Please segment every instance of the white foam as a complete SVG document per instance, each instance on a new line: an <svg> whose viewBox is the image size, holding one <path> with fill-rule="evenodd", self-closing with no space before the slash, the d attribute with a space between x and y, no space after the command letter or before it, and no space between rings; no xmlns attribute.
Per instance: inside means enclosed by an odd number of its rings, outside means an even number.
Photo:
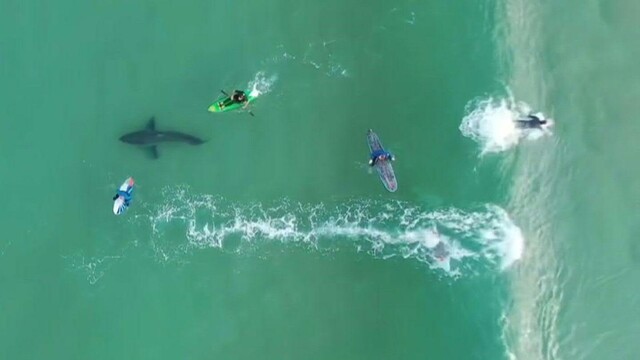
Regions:
<svg viewBox="0 0 640 360"><path fill-rule="evenodd" d="M309 43L307 48L301 59L302 64L313 66L312 67L317 70L321 70L326 69L325 74L330 77L349 77L350 73L342 64L337 61L331 45L339 41L337 40L330 40L328 41L323 41L320 43Z"/></svg>
<svg viewBox="0 0 640 360"><path fill-rule="evenodd" d="M475 99L468 103L465 110L465 115L459 128L463 135L476 141L481 146L481 154L502 152L516 146L522 139L535 140L550 132L546 129L542 130L535 129L527 130L518 129L515 125L514 120L525 117L531 113L531 107L523 102L516 102L512 97L502 98L487 97ZM539 113L535 114L544 120L544 114Z"/></svg>
<svg viewBox="0 0 640 360"><path fill-rule="evenodd" d="M81 272L86 276L86 280L92 285L95 285L105 274L115 261L119 260L123 257L119 256L86 257L81 254L76 254L71 256L62 256L70 261L70 265L73 270L77 270Z"/></svg>
<svg viewBox="0 0 640 360"><path fill-rule="evenodd" d="M272 65L275 64L288 64L292 63L305 65L315 70L323 72L327 77L342 78L346 78L351 76L351 72L337 59L333 49L335 43L339 43L342 41L335 39L330 40L323 40L319 42L312 42L308 43L304 53L296 55L286 51L284 45L278 45L277 50L281 54L270 57L264 61L264 64Z"/></svg>
<svg viewBox="0 0 640 360"><path fill-rule="evenodd" d="M273 87L277 80L277 75L273 75L267 76L266 72L260 72L256 73L253 80L249 82L247 86L251 89L250 96L257 97L271 92Z"/></svg>
<svg viewBox="0 0 640 360"><path fill-rule="evenodd" d="M487 241L485 250L488 256L496 256L500 261L500 268L504 270L509 267L521 258L524 251L524 238L520 229L510 219L507 213L501 208L495 207L494 210L496 217L491 221L495 222L489 228L485 234L481 237ZM509 239L509 241L501 241L501 239Z"/></svg>
<svg viewBox="0 0 640 360"><path fill-rule="evenodd" d="M521 257L524 242L521 232L502 208L491 205L468 211L453 208L433 211L409 203L394 201L355 200L333 205L296 203L284 200L269 205L257 204L236 204L221 198L208 195L192 195L183 188L177 191L173 189L166 192L165 203L158 205L150 217L156 245L163 249L160 254L184 253L170 249L175 243L162 240L165 234L178 226L182 228L189 247L193 249L213 247L223 249L230 243L258 244L265 241L296 242L308 244L311 248L325 247L336 249L345 246L355 246L358 250L382 259L400 257L420 262L433 269L442 269L447 275L455 276L473 273L482 268L506 269Z"/></svg>

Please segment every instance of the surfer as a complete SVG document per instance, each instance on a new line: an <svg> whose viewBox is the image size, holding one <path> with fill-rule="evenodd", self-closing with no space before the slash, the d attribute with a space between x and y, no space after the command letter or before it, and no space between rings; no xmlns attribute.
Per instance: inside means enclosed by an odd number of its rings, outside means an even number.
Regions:
<svg viewBox="0 0 640 360"><path fill-rule="evenodd" d="M134 179L132 177L128 177L124 182L118 189L116 193L113 197L114 204L113 207L113 211L115 215L120 215L129 207L133 197L133 191L135 183Z"/></svg>
<svg viewBox="0 0 640 360"><path fill-rule="evenodd" d="M370 128L367 133L367 142L370 154L369 165L376 170L377 173L385 188L390 192L395 192L398 186L391 162L395 160L395 156L388 151L386 151L379 138Z"/></svg>
<svg viewBox="0 0 640 360"><path fill-rule="evenodd" d="M515 120L516 127L522 129L542 129L550 122L546 119L542 119L535 115L530 114L525 117L527 118Z"/></svg>
<svg viewBox="0 0 640 360"><path fill-rule="evenodd" d="M132 200L132 194L129 192L121 190L118 190L116 194L113 198L112 200L116 200L120 197L122 197L124 201L124 206L127 207L130 205L130 201Z"/></svg>
<svg viewBox="0 0 640 360"><path fill-rule="evenodd" d="M369 161L369 165L372 166L383 160L388 160L395 161L395 157L389 152L385 150L380 149L373 152Z"/></svg>

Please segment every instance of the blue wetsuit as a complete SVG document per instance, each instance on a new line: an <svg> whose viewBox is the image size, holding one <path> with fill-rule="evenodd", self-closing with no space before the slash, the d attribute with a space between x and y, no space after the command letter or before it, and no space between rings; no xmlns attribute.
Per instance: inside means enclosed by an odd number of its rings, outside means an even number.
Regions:
<svg viewBox="0 0 640 360"><path fill-rule="evenodd" d="M125 206L129 206L130 202L132 199L132 195L131 190L127 192L127 191L118 190L117 192L116 199L119 195L120 196L124 198L124 204Z"/></svg>
<svg viewBox="0 0 640 360"><path fill-rule="evenodd" d="M371 163L370 161L371 166L374 166L379 159L380 157L385 156L389 159L393 160L393 155L389 152L385 150L380 149L375 151L371 153Z"/></svg>

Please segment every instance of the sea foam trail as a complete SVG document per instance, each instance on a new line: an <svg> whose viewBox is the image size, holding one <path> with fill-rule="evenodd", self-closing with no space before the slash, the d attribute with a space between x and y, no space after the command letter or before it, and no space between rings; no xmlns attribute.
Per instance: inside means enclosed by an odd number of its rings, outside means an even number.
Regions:
<svg viewBox="0 0 640 360"><path fill-rule="evenodd" d="M261 71L256 73L253 80L248 83L247 88L251 90L250 94L255 97L267 94L267 93L271 92L277 80L277 75L271 75L269 76L264 72Z"/></svg>
<svg viewBox="0 0 640 360"><path fill-rule="evenodd" d="M517 102L511 97L501 98L488 97L475 99L466 104L465 115L459 128L463 135L477 142L480 146L481 155L500 152L513 148L523 139L534 140L551 133L547 130L535 130L523 131L515 126L514 120L524 118L532 112L530 106L523 102ZM535 113L539 118L546 119L545 115L541 113Z"/></svg>
<svg viewBox="0 0 640 360"><path fill-rule="evenodd" d="M192 194L187 187L171 188L164 189L162 203L152 208L149 218L154 235L154 245L162 258L167 259L173 254L184 253L186 249L238 247L243 252L243 244L257 246L263 242L299 243L308 245L312 248L338 249L344 246L354 246L358 250L383 259L396 257L418 261L433 269L440 269L452 276L471 274L483 269L491 268L501 270L506 269L522 256L524 240L520 231L503 209L494 205L484 205L472 210L463 210L454 208L430 210L406 202L379 200L354 200L332 204L307 204L283 200L268 204L255 203L243 204L234 203L223 198L204 194ZM188 246L166 239L168 233L175 234L175 230L183 232Z"/></svg>
<svg viewBox="0 0 640 360"><path fill-rule="evenodd" d="M263 65L270 66L288 64L298 64L322 73L327 76L333 78L347 78L351 76L351 72L340 62L336 53L342 53L341 49L335 49L340 43L344 47L345 41L337 39L331 39L317 42L309 42L304 52L294 53L287 51L284 45L278 45L276 48L277 54L268 58L263 61Z"/></svg>
<svg viewBox="0 0 640 360"><path fill-rule="evenodd" d="M572 335L568 334L562 339L559 330L560 313L565 313L563 297L565 287L563 283L562 257L557 253L559 245L563 240L557 230L557 224L566 222L566 216L556 217L562 207L557 199L565 198L565 194L557 193L566 179L556 160L559 152L554 146L556 142L550 142L548 149L541 149L534 156L529 152L523 152L511 174L509 208L527 234L527 250L516 269L509 273L509 301L503 305L502 324L502 337L506 358L522 360L558 359L563 358L560 352ZM546 108L560 105L550 91L555 77L545 63L550 37L545 35L549 25L562 24L553 19L559 19L548 3L523 0L496 1L495 33L497 56L501 61L507 87L523 98ZM513 110L515 116L531 111L526 104L516 104L511 95L505 100L484 99L484 108L482 100L470 105L470 109L486 109L486 117L490 117L494 108ZM569 57L560 63L572 66L573 60L581 58L568 50ZM492 144L488 142L478 141L483 151ZM565 358L583 358L576 352ZM531 133L532 138L541 137L541 133ZM518 144L514 143L500 149L505 150Z"/></svg>

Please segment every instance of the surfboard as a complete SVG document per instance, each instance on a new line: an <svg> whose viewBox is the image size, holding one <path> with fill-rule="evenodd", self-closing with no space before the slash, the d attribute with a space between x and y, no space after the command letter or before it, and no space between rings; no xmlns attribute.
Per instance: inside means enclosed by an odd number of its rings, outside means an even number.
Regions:
<svg viewBox="0 0 640 360"><path fill-rule="evenodd" d="M128 207L125 203L124 197L118 196L114 201L113 207L113 211L115 215L119 215L123 213ZM135 183L133 177L128 177L119 188L120 191L126 192L132 195L133 189Z"/></svg>
<svg viewBox="0 0 640 360"><path fill-rule="evenodd" d="M375 167L379 177L386 189L391 192L395 192L398 186L395 174L390 160L384 159L386 160L380 160L376 162ZM367 134L367 140L370 152L372 153L378 150L384 150L383 146L379 138L370 128Z"/></svg>

